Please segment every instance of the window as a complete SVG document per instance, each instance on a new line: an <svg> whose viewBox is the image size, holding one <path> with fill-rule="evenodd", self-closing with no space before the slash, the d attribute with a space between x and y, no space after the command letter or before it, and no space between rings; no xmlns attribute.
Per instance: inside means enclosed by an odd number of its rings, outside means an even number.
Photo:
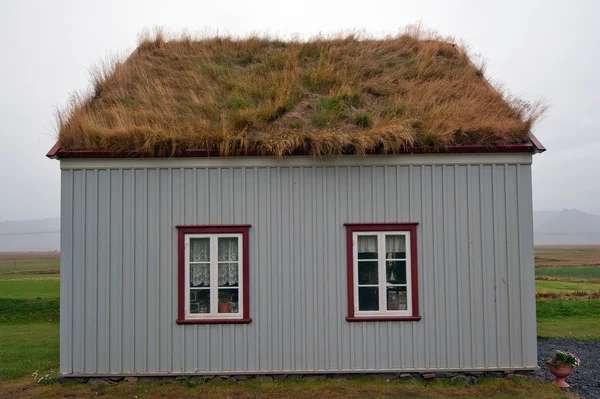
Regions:
<svg viewBox="0 0 600 399"><path fill-rule="evenodd" d="M248 231L250 226L177 226L179 234L179 306L177 323L182 324L237 323L248 323L252 321L249 317L248 272Z"/></svg>
<svg viewBox="0 0 600 399"><path fill-rule="evenodd" d="M416 239L416 223L406 223L404 224L345 224L347 232L348 321L419 321Z"/></svg>

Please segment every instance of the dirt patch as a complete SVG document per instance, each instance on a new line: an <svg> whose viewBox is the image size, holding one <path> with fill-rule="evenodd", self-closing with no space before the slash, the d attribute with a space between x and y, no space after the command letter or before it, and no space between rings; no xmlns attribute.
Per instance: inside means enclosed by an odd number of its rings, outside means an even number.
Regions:
<svg viewBox="0 0 600 399"><path fill-rule="evenodd" d="M4 261L25 260L42 260L40 259L49 260L55 260L60 258L60 253L57 251L51 251L47 252L0 252L0 262Z"/></svg>
<svg viewBox="0 0 600 399"><path fill-rule="evenodd" d="M60 274L60 269L49 269L45 270L20 270L10 271L0 272L0 274L6 275L15 274L22 274L35 275L56 274Z"/></svg>
<svg viewBox="0 0 600 399"><path fill-rule="evenodd" d="M548 268L570 266L591 266L600 265L600 245L588 245L584 246L535 246L535 268Z"/></svg>

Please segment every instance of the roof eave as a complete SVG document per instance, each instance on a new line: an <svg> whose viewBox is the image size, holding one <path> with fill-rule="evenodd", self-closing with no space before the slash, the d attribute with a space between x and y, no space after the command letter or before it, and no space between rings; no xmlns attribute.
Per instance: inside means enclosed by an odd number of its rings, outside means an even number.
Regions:
<svg viewBox="0 0 600 399"><path fill-rule="evenodd" d="M59 159L58 154L58 153L60 150L60 143L57 141L53 146L48 152L45 156L51 159Z"/></svg>
<svg viewBox="0 0 600 399"><path fill-rule="evenodd" d="M399 155L422 154L440 154L493 153L522 153L526 152L533 153L545 151L543 147L538 147L532 140L528 143L491 146L474 145L466 146L424 147L405 147L400 151L394 154ZM70 151L60 150L58 143L48 152L47 156L52 159L83 158L157 158L200 157L220 157L222 156L218 150L185 150L173 155L165 155L151 156L138 152L130 151L122 152L100 151ZM256 151L249 151L243 154L236 154L231 156L266 156ZM315 155L308 153L299 153L297 154L289 154L290 156ZM365 155L382 155L381 153L373 152ZM354 153L344 153L338 155L354 155Z"/></svg>
<svg viewBox="0 0 600 399"><path fill-rule="evenodd" d="M530 132L528 137L531 143L535 148L535 153L541 153L546 151L546 149L533 133Z"/></svg>

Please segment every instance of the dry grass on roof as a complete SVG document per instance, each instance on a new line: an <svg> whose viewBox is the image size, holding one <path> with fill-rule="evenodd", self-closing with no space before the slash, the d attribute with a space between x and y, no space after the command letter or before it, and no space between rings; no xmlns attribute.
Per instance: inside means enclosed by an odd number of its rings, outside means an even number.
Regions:
<svg viewBox="0 0 600 399"><path fill-rule="evenodd" d="M92 94L74 98L70 107L59 115L59 140L63 150L134 151L148 156L173 155L185 149L217 150L224 156L251 152L279 156L302 153L333 155L345 153L395 153L405 146L494 145L524 142L541 109L524 102L507 99L489 86L467 56L453 45L435 38L422 39L418 34L404 34L383 40L359 39L353 36L285 42L267 38L253 37L241 40L219 37L194 40L190 36L168 41L159 32L154 38L141 41L137 50L124 62L95 71Z"/></svg>

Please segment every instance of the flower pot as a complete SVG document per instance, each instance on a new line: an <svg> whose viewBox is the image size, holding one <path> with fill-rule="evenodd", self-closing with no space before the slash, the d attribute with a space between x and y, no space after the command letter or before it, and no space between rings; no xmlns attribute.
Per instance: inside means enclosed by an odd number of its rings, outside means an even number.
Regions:
<svg viewBox="0 0 600 399"><path fill-rule="evenodd" d="M561 364L557 367L550 364L549 367L550 372L557 377L553 384L559 387L564 388L568 388L569 384L564 381L564 378L570 375L573 367Z"/></svg>
<svg viewBox="0 0 600 399"><path fill-rule="evenodd" d="M228 302L224 302L219 304L219 313L230 313L230 305Z"/></svg>

